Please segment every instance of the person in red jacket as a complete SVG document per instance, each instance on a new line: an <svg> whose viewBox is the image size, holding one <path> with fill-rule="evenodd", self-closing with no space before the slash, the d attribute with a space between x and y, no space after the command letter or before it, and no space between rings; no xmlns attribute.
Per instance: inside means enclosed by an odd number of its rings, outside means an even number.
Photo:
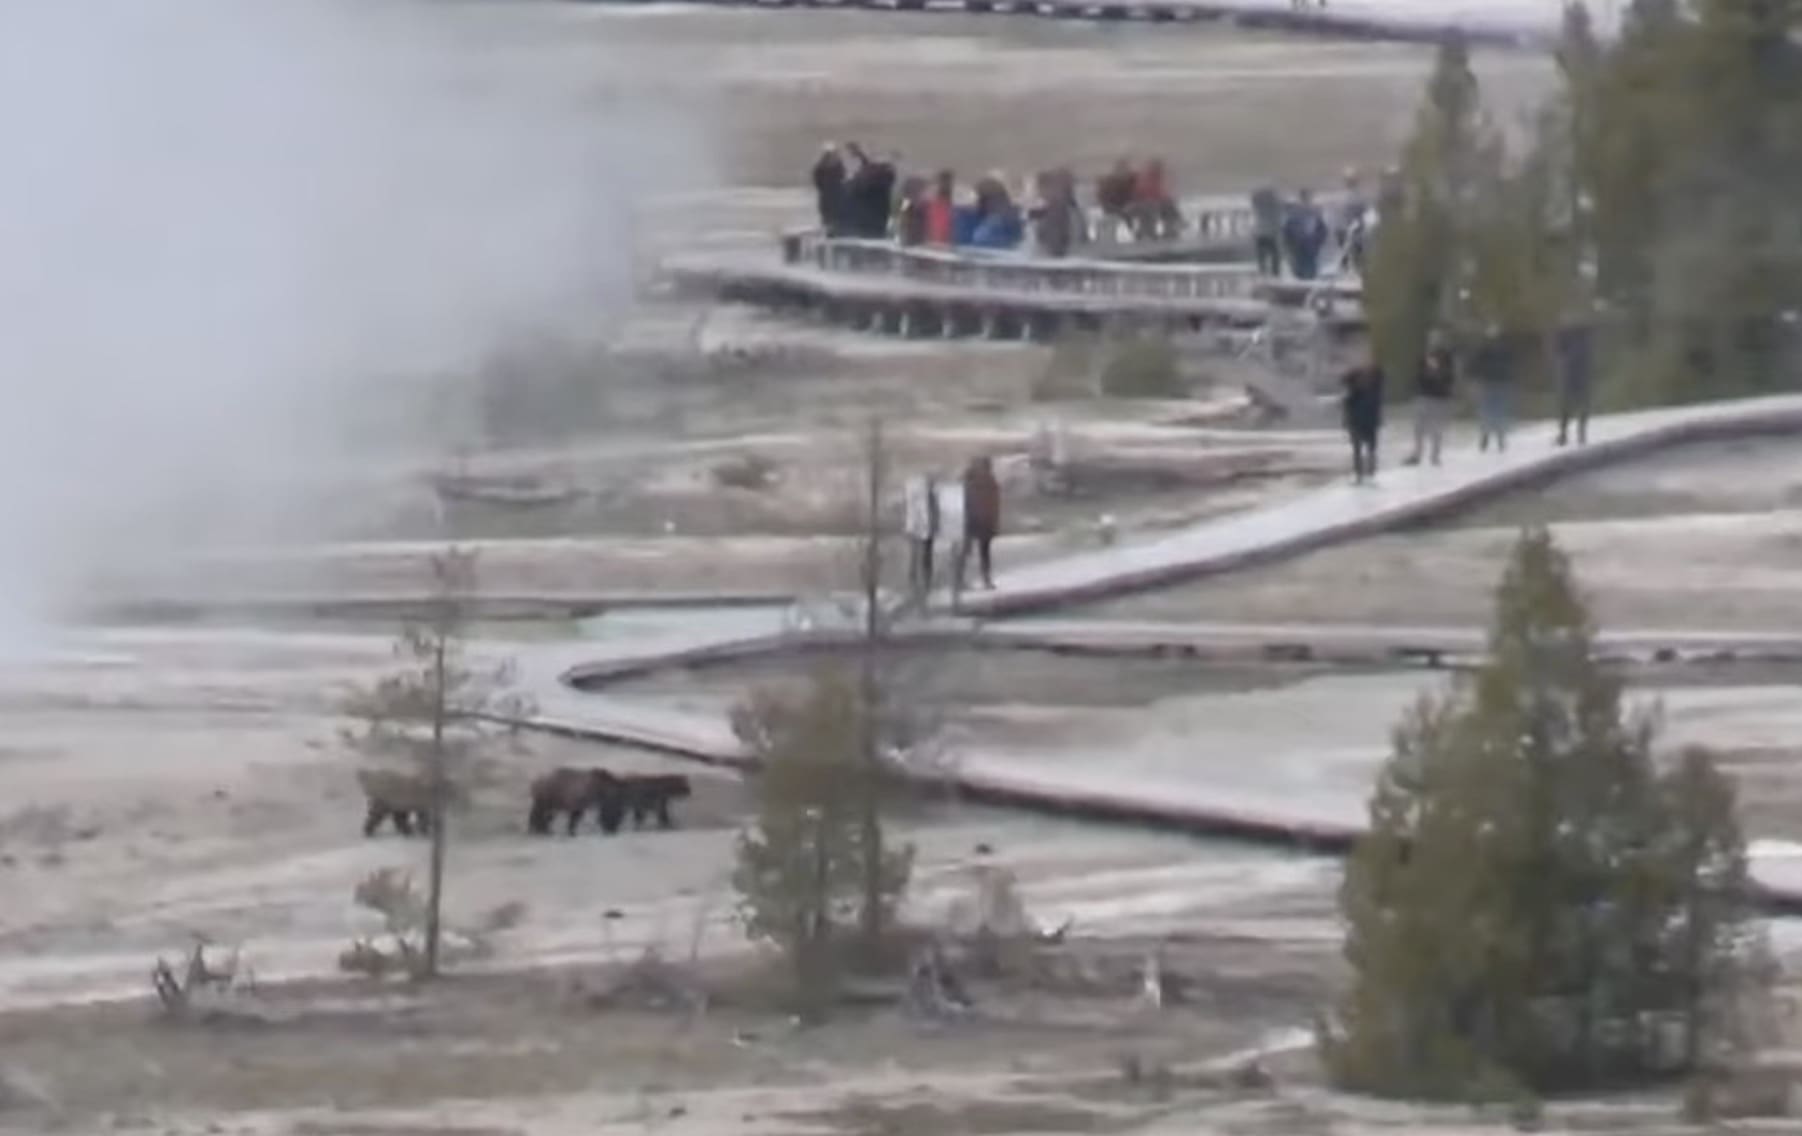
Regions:
<svg viewBox="0 0 1802 1136"><path fill-rule="evenodd" d="M1164 164L1160 159L1151 159L1140 171L1133 189L1132 213L1135 233L1138 240L1173 239L1180 235L1181 218L1172 194Z"/></svg>
<svg viewBox="0 0 1802 1136"><path fill-rule="evenodd" d="M936 178L936 184L925 204L926 244L949 248L954 243L955 191L954 173L949 170L940 170Z"/></svg>
<svg viewBox="0 0 1802 1136"><path fill-rule="evenodd" d="M960 585L965 575L965 564L969 550L973 545L977 553L983 588L993 591L992 544L999 532L1001 516L1001 492L990 459L985 456L979 456L971 460L963 476L964 504L964 542L958 553L956 568L956 579Z"/></svg>
<svg viewBox="0 0 1802 1136"><path fill-rule="evenodd" d="M1112 170L1097 180L1095 195L1096 203L1102 213L1101 239L1107 242L1118 241L1122 230L1130 232L1133 226L1133 206L1138 177L1130 162L1123 158L1116 163Z"/></svg>

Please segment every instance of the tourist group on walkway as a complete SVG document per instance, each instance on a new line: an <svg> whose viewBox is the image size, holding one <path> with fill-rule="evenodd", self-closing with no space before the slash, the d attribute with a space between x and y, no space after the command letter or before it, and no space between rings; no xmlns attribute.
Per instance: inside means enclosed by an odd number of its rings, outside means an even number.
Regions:
<svg viewBox="0 0 1802 1136"><path fill-rule="evenodd" d="M1445 433L1453 416L1462 373L1474 387L1479 452L1506 452L1520 378L1533 346L1491 328L1461 357L1436 330L1415 372L1413 448L1403 465L1441 464ZM1594 327L1571 321L1560 327L1553 338L1553 352L1559 423L1555 445L1587 444L1594 380ZM1341 408L1343 424L1351 446L1354 483L1368 484L1376 474L1378 445L1384 417L1385 374L1372 352L1342 376Z"/></svg>
<svg viewBox="0 0 1802 1136"><path fill-rule="evenodd" d="M1287 274L1298 280L1312 280L1341 271L1361 272L1368 238L1380 212L1365 195L1360 172L1350 168L1345 172L1341 192L1330 213L1317 202L1312 189L1300 188L1293 197L1286 198L1272 185L1261 186L1251 194L1255 256L1260 274L1273 277ZM1385 186L1391 185L1395 176L1393 171L1385 176ZM1330 262L1326 259L1330 250L1334 257Z"/></svg>
<svg viewBox="0 0 1802 1136"><path fill-rule="evenodd" d="M1092 244L1177 240L1187 227L1165 163L1155 156L1138 163L1124 157L1094 180L1092 214L1084 204L1076 173L1063 167L1043 171L1015 190L1002 172L992 172L962 187L954 170L942 169L931 176L902 173L899 154L871 155L855 142L825 144L811 171L819 223L828 236L895 241L904 246L1026 251L1052 258L1066 257ZM1361 272L1365 246L1397 175L1386 173L1374 205L1365 192L1361 173L1350 168L1334 202L1324 207L1307 187L1287 196L1268 184L1253 192L1250 199L1256 261L1262 274L1310 281L1342 271Z"/></svg>
<svg viewBox="0 0 1802 1136"><path fill-rule="evenodd" d="M917 599L929 595L934 585L937 551L942 543L950 558L950 589L955 606L966 582L969 555L974 552L978 563L980 586L986 590L994 589L992 548L1001 528L1001 489L990 458L980 455L969 462L959 479L940 481L932 472L909 477L903 487L904 531L910 547L908 588Z"/></svg>
<svg viewBox="0 0 1802 1136"><path fill-rule="evenodd" d="M1096 180L1094 198L1100 217L1094 226L1081 200L1077 176L1065 167L1041 172L1015 192L999 170L977 179L965 191L953 170L941 169L931 176L901 174L899 154L872 157L857 143L827 143L810 171L820 226L830 236L896 241L902 245L1001 250L1026 249L1040 256L1063 257L1096 241L1176 239L1185 225L1163 162L1153 157L1139 166L1124 158Z"/></svg>

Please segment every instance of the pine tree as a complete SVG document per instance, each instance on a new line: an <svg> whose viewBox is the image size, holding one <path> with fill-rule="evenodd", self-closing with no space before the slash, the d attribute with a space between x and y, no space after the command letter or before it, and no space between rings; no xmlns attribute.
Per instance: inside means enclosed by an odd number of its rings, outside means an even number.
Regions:
<svg viewBox="0 0 1802 1136"><path fill-rule="evenodd" d="M1670 773L1660 773L1653 760L1654 721L1623 712L1621 683L1594 659L1594 629L1563 556L1544 531L1523 533L1499 588L1486 665L1443 697L1425 700L1404 719L1372 798L1370 830L1349 861L1340 899L1354 981L1323 1044L1330 1066L1345 1086L1399 1096L1458 1097L1507 1084L1534 1091L1574 1088L1666 1071L1697 1061L1723 1022L1715 992L1736 964L1746 923L1744 857L1730 789L1703 753L1691 753ZM1658 1026L1662 1020L1680 1024L1686 1044L1673 1054Z"/></svg>
<svg viewBox="0 0 1802 1136"><path fill-rule="evenodd" d="M1542 112L1532 148L1512 167L1497 146L1466 233L1469 256L1468 313L1480 326L1497 329L1526 349L1527 377L1536 372L1550 381L1555 333L1563 320L1592 302L1582 274L1582 222L1576 200L1570 135L1575 125L1562 108L1552 106Z"/></svg>
<svg viewBox="0 0 1802 1136"><path fill-rule="evenodd" d="M1467 43L1455 34L1442 41L1409 144L1405 150L1398 189L1382 203L1365 276L1365 296L1378 358L1397 390L1410 387L1432 328L1452 314L1463 286L1469 229L1483 172L1489 165L1495 137L1483 114L1478 80L1471 68Z"/></svg>
<svg viewBox="0 0 1802 1136"><path fill-rule="evenodd" d="M839 931L858 918L866 887L874 886L886 925L911 870L912 849L867 843L866 810L869 777L862 748L868 713L856 681L822 670L799 695L760 690L733 713L734 730L756 757L758 813L754 824L739 837L733 883L739 895L741 916L751 937L775 944L790 961L798 1003L810 1013L822 1012L839 976Z"/></svg>
<svg viewBox="0 0 1802 1136"><path fill-rule="evenodd" d="M1704 131L1687 154L1684 209L1692 229L1706 234L1705 252L1672 267L1673 281L1700 285L1704 334L1684 345L1707 360L1714 387L1762 388L1793 382L1793 346L1785 329L1786 314L1802 306L1802 50L1795 38L1802 29L1802 7L1793 0L1706 0L1698 5L1686 86Z"/></svg>
<svg viewBox="0 0 1802 1136"><path fill-rule="evenodd" d="M466 656L469 602L476 589L476 554L452 548L431 558L432 592L424 617L404 629L394 645L402 669L348 695L341 709L356 724L344 736L351 747L368 758L384 761L398 759L410 766L427 787L430 847L423 917L423 948L416 977L435 978L439 971L441 930L452 804L465 800L481 776L485 755L517 730L513 725L531 713L530 700L507 691L512 679L510 667L503 665L485 669L470 665Z"/></svg>
<svg viewBox="0 0 1802 1136"><path fill-rule="evenodd" d="M1593 127L1580 142L1587 150L1582 164L1594 199L1593 225L1600 284L1610 303L1628 317L1630 337L1646 345L1635 369L1657 383L1648 393L1679 400L1792 384L1796 346L1791 314L1802 305L1802 51L1794 40L1802 20L1796 0L1701 0L1689 14L1671 0L1637 0L1627 13L1619 43L1603 55L1593 87Z"/></svg>
<svg viewBox="0 0 1802 1136"><path fill-rule="evenodd" d="M1593 205L1598 278L1607 294L1642 327L1651 273L1650 258L1662 230L1673 170L1685 142L1694 132L1680 85L1688 68L1689 30L1669 0L1636 0L1624 17L1621 37L1591 80L1592 118L1583 167Z"/></svg>
<svg viewBox="0 0 1802 1136"><path fill-rule="evenodd" d="M1599 172L1596 168L1600 90L1605 60L1604 49L1596 37L1590 10L1579 0L1567 5L1555 54L1563 87L1542 116L1537 146L1553 172L1556 191L1560 193L1559 211L1568 221L1572 257L1580 265L1595 258L1594 199Z"/></svg>

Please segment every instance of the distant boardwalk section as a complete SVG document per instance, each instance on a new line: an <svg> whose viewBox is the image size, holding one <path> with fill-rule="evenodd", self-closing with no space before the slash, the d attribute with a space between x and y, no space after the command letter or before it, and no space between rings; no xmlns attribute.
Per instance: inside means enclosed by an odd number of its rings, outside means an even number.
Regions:
<svg viewBox="0 0 1802 1136"><path fill-rule="evenodd" d="M1536 0L1499 0L1483 4L1468 0L1122 0L696 0L697 4L765 8L831 8L923 12L957 12L1108 21L1134 20L1158 23L1221 21L1244 27L1329 37L1376 41L1435 41L1455 31L1478 43L1513 46L1548 40L1556 34L1561 4ZM645 0L577 0L584 3L631 7Z"/></svg>

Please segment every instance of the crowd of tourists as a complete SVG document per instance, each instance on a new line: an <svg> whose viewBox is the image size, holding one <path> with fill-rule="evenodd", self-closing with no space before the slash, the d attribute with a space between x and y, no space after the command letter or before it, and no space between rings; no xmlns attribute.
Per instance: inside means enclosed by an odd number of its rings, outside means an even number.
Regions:
<svg viewBox="0 0 1802 1136"><path fill-rule="evenodd" d="M1461 380L1467 377L1474 387L1479 451L1506 452L1519 384L1537 350L1538 345L1491 328L1464 350L1455 349L1441 332L1432 333L1426 354L1415 369L1413 449L1403 464L1441 463L1446 429L1453 416ZM1594 380L1594 325L1572 320L1556 330L1552 352L1558 409L1557 445L1587 444ZM1385 374L1373 353L1342 376L1341 415L1351 445L1354 482L1364 484L1374 479L1385 405Z"/></svg>
<svg viewBox="0 0 1802 1136"><path fill-rule="evenodd" d="M1077 175L1066 167L1042 171L1016 192L1002 172L992 172L963 187L954 171L944 168L931 175L901 172L899 154L872 156L856 143L827 143L810 171L821 229L831 236L896 241L903 246L1003 250L1023 249L1045 257L1066 257L1090 244L1179 239L1187 227L1165 163L1156 156L1137 163L1124 158L1093 180L1093 213L1085 204ZM1357 170L1347 170L1340 193L1328 208L1307 187L1286 195L1268 184L1251 193L1254 254L1261 274L1308 280L1362 268L1364 249L1395 175L1387 172L1373 201Z"/></svg>
<svg viewBox="0 0 1802 1136"><path fill-rule="evenodd" d="M994 589L992 547L1001 525L1001 489L990 459L981 455L971 460L959 477L942 480L931 471L909 477L903 485L903 527L910 546L909 586L916 599L930 594L937 572L937 555L941 546L948 555L951 593L955 604L966 583L970 554L975 553L982 588Z"/></svg>
<svg viewBox="0 0 1802 1136"><path fill-rule="evenodd" d="M900 173L900 156L892 154L871 157L858 143L825 144L810 173L821 227L830 236L896 240L904 246L1006 250L1026 248L1038 255L1061 258L1092 242L1118 240L1125 233L1137 240L1174 239L1182 233L1183 221L1163 161L1153 158L1138 166L1124 159L1095 181L1094 196L1100 223L1092 227L1075 174L1066 167L1042 171L1016 191L1001 172L991 172L962 187L954 170L942 169L931 176Z"/></svg>

